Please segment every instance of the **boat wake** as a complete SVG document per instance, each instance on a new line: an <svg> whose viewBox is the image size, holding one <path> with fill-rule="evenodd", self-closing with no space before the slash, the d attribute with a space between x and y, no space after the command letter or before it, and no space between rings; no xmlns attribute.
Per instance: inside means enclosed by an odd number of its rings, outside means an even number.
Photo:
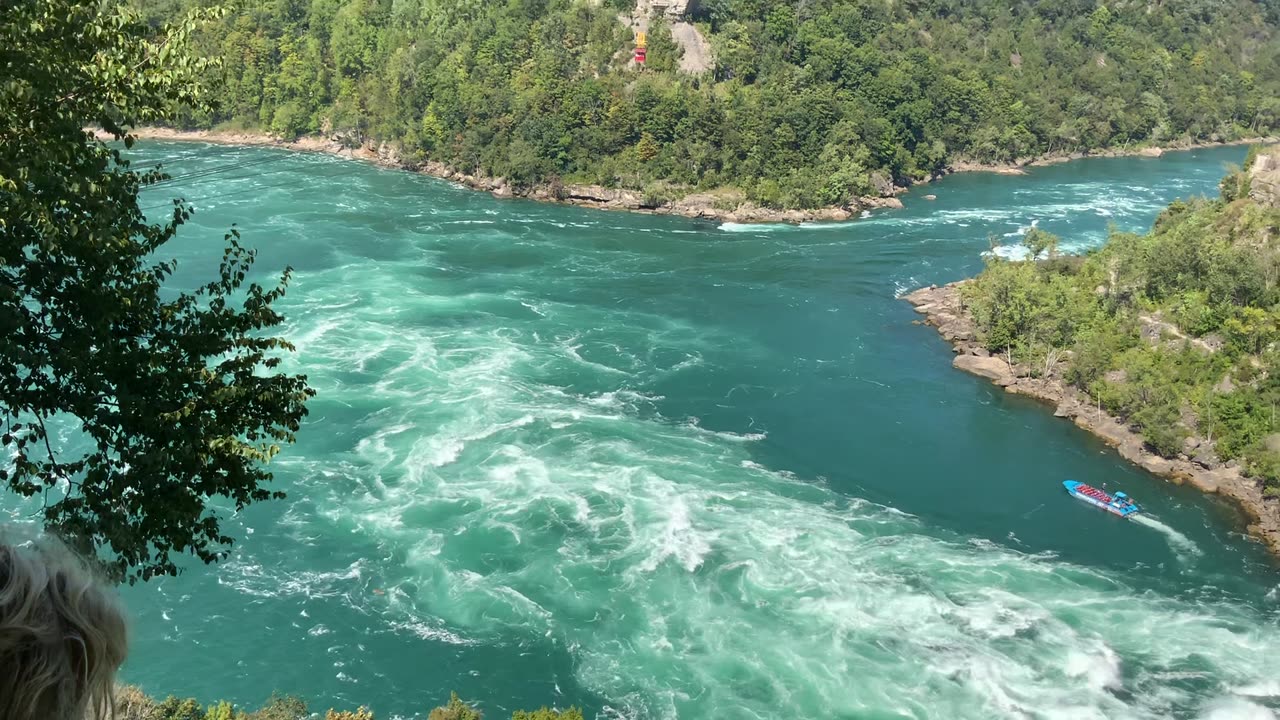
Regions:
<svg viewBox="0 0 1280 720"><path fill-rule="evenodd" d="M1149 515L1140 514L1129 518L1133 521L1155 530L1165 535L1171 547L1180 560L1187 561L1192 557L1201 555L1202 551L1195 542L1181 532Z"/></svg>

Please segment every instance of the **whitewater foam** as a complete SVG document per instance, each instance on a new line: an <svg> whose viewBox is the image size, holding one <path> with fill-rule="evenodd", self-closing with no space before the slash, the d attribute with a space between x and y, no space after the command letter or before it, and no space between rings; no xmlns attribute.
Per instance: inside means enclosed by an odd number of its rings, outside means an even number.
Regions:
<svg viewBox="0 0 1280 720"><path fill-rule="evenodd" d="M138 624L151 648L148 682L171 688L163 662L177 646L155 637L180 625L190 661L176 687L267 694L268 669L299 657L323 658L305 690L325 702L378 701L380 714L411 713L465 682L499 703L537 704L564 688L566 701L595 703L617 718L935 717L959 720L1018 717L1151 719L1265 710L1280 664L1273 603L1216 590L1185 592L1182 577L1201 578L1199 567L1122 574L1063 561L1036 528L999 526L978 538L956 508L930 507L915 459L946 443L873 426L889 396L962 432L975 418L960 395L918 390L955 384L920 338L893 292L971 273L986 234L1077 219L1100 226L1098 208L1129 225L1157 195L1112 199L1106 185L1042 187L1003 206L921 213L916 208L822 229L724 224L715 238L694 222L576 214L572 209L507 204L491 212L486 199L396 175L404 193L359 187L360 212L386 226L373 229L345 221L305 193L288 196L298 229L262 211L258 221L269 231L288 226L306 266L281 304L299 352L285 366L306 373L319 391L299 443L271 465L290 501L227 520L243 543L217 574L187 574L195 599L161 598L174 621L152 632L159 610ZM864 475L885 470L886 442L900 444L902 499L919 517L851 496L865 485L882 497L899 497ZM846 475L823 483L822 443L852 447ZM395 229L394 221L408 204L441 224ZM836 404L831 429L803 415ZM251 636L208 608L246 615ZM264 650L238 667L248 637ZM451 223L488 215L493 226ZM817 346L822 335L859 341ZM813 443L796 442L798 430L822 436ZM786 404L787 391L806 399L803 407Z"/></svg>
<svg viewBox="0 0 1280 720"><path fill-rule="evenodd" d="M1155 530L1165 535L1171 547L1180 559L1185 562L1196 556L1203 555L1202 551L1196 543L1184 534L1148 514L1141 513L1130 518L1132 521Z"/></svg>

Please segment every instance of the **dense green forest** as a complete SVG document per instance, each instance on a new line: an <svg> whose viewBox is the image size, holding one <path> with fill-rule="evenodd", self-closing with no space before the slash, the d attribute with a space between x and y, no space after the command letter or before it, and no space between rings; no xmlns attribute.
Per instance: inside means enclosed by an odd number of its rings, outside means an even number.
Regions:
<svg viewBox="0 0 1280 720"><path fill-rule="evenodd" d="M931 176L957 160L999 163L1051 153L1256 136L1280 127L1280 0L702 0L691 18L713 47L715 67L697 76L677 70L679 47L662 21L650 29L649 62L642 72L629 62L633 30L621 19L634 0L265 0L243 5L198 38L204 53L222 59L222 104L215 112L187 113L185 125L266 130L286 137L325 132L355 143L391 141L409 162L432 159L462 170L506 177L519 188L545 182L588 183L666 193L730 186L765 206L795 208L838 205ZM202 0L132 0L151 21L171 20Z"/></svg>
<svg viewBox="0 0 1280 720"><path fill-rule="evenodd" d="M1083 257L1056 257L1056 238L1040 231L1029 232L1024 244L1039 262L992 260L975 281L964 286L963 297L979 328L981 343L1042 375L1047 370L1088 393L1105 408L1140 431L1149 447L1166 458L1184 453L1213 464L1238 458L1250 474L1264 478L1269 496L1280 496L1280 249L1280 210L1274 188L1275 169L1266 182L1245 172L1232 174L1222 183L1222 197L1174 202L1160 215L1149 234L1114 233L1102 248ZM1271 164L1280 166L1280 151Z"/></svg>

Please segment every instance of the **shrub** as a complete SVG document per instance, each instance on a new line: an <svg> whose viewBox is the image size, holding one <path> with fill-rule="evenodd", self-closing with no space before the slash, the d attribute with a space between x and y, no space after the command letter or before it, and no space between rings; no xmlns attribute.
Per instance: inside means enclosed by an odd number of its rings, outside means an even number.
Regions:
<svg viewBox="0 0 1280 720"><path fill-rule="evenodd" d="M368 708L361 706L355 712L347 711L338 711L331 709L326 712L325 720L374 720L374 715Z"/></svg>
<svg viewBox="0 0 1280 720"><path fill-rule="evenodd" d="M205 720L205 711L193 698L181 699L170 696L156 706L154 713L148 720Z"/></svg>
<svg viewBox="0 0 1280 720"><path fill-rule="evenodd" d="M481 720L482 715L480 711L461 701L456 693L451 693L449 701L447 705L433 709L428 716L428 720Z"/></svg>
<svg viewBox="0 0 1280 720"><path fill-rule="evenodd" d="M304 701L296 697L273 694L266 704L259 710L247 716L247 720L303 720L311 716Z"/></svg>
<svg viewBox="0 0 1280 720"><path fill-rule="evenodd" d="M123 686L116 689L115 698L115 720L151 720L156 717L158 703L134 686Z"/></svg>

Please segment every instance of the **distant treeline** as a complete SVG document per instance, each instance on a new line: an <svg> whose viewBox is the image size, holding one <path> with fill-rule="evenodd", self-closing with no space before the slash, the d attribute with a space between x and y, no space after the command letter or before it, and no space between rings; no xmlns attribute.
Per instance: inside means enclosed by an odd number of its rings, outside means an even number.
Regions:
<svg viewBox="0 0 1280 720"><path fill-rule="evenodd" d="M998 163L1053 153L1263 135L1280 127L1280 0L701 0L692 19L713 47L715 67L696 77L677 70L680 50L661 21L650 28L648 63L642 72L631 65L632 31L623 20L632 0L265 0L246 4L200 37L201 50L223 60L220 110L186 117L189 127L236 126L291 136L319 133L400 145L407 159L439 160L461 170L505 177L518 187L557 181L633 188L667 194L729 186L766 206L796 208L839 205L927 177L957 160ZM151 20L172 20L203 0L131 0Z"/></svg>

